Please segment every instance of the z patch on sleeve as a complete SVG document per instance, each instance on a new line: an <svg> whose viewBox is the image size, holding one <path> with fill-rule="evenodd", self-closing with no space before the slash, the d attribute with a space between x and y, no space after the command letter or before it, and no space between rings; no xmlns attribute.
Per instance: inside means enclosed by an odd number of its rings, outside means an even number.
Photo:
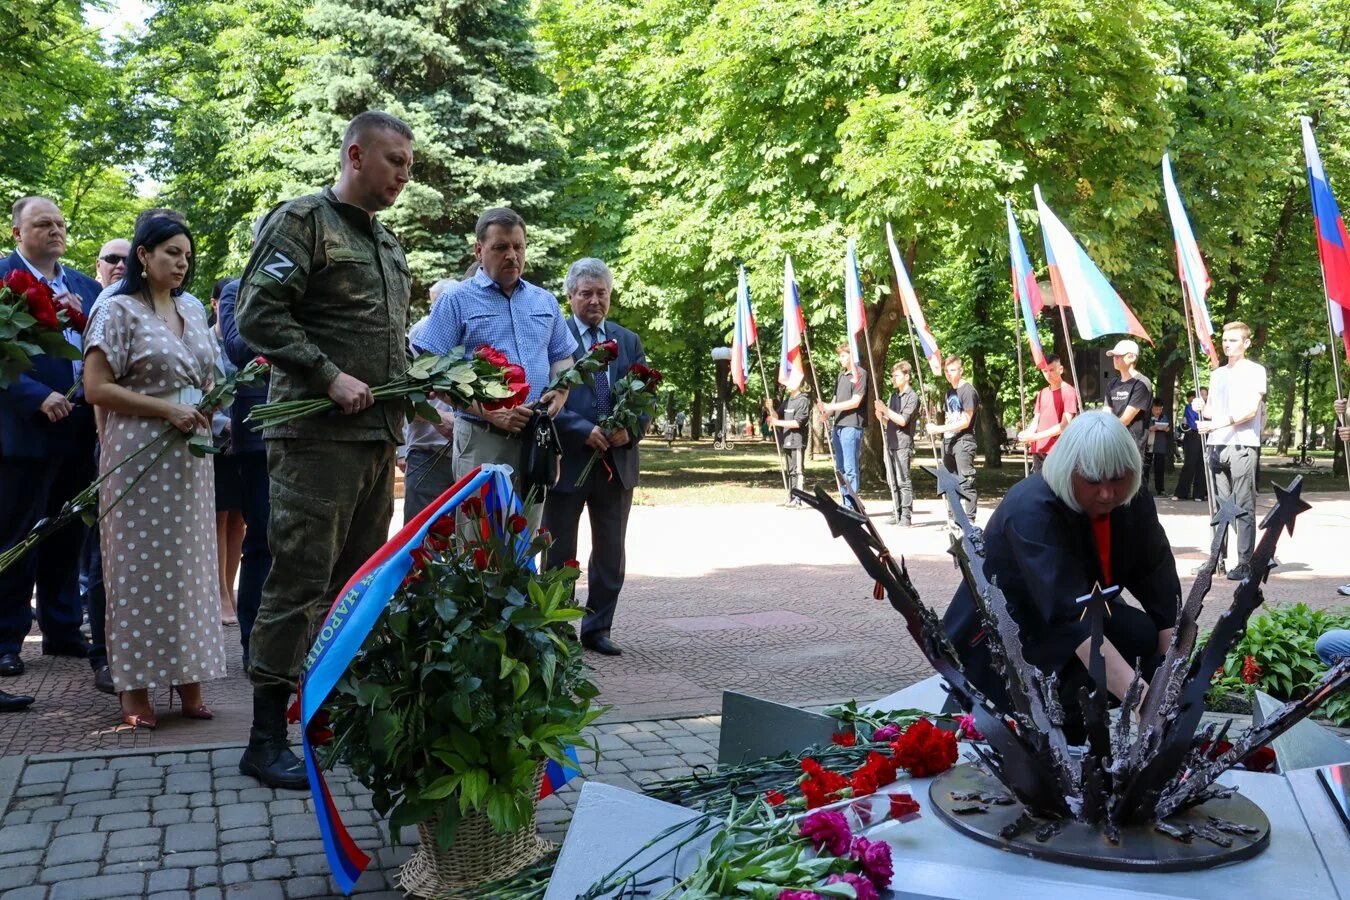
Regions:
<svg viewBox="0 0 1350 900"><path fill-rule="evenodd" d="M279 283L285 284L297 268L297 264L285 254L279 250L274 252L261 267L261 272L272 277Z"/></svg>

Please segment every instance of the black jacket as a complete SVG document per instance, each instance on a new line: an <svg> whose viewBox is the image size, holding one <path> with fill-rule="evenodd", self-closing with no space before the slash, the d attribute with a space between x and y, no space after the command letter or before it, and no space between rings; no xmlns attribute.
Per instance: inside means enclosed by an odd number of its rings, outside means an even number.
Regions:
<svg viewBox="0 0 1350 900"><path fill-rule="evenodd" d="M1055 495L1039 473L1013 486L992 516L984 532L986 550L985 575L1000 586L1020 627L1026 660L1045 671L1058 671L1089 634L1089 626L1075 601L1102 579L1102 570L1088 516L1074 512ZM1111 560L1113 577L1140 605L1160 631L1174 626L1179 607L1180 585L1171 548L1150 495L1142 488L1134 498L1111 513ZM969 588L963 583L958 589L944 617L944 628L961 654L983 637L983 625Z"/></svg>

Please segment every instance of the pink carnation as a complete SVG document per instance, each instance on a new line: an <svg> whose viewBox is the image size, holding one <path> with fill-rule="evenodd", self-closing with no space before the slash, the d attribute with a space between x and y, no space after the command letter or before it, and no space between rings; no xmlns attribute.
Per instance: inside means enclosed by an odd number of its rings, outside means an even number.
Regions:
<svg viewBox="0 0 1350 900"><path fill-rule="evenodd" d="M856 837L850 852L851 857L860 864L866 876L878 890L885 890L889 885L894 872L891 849L885 842L869 840L863 837Z"/></svg>
<svg viewBox="0 0 1350 900"><path fill-rule="evenodd" d="M873 742L891 741L900 737L902 732L899 726L892 723L883 726L875 730L870 739Z"/></svg>
<svg viewBox="0 0 1350 900"><path fill-rule="evenodd" d="M955 717L958 725L958 734L961 739L973 741L984 741L985 737L978 729L975 724L975 718L973 714L968 714Z"/></svg>
<svg viewBox="0 0 1350 900"><path fill-rule="evenodd" d="M817 851L823 850L839 858L848 854L852 840L852 833L843 814L837 811L820 811L807 816L800 825L800 833L802 837L810 840Z"/></svg>
<svg viewBox="0 0 1350 900"><path fill-rule="evenodd" d="M854 889L857 900L879 900L879 895L877 889L867 877L852 872L832 875L825 881L826 885L839 883L851 885Z"/></svg>

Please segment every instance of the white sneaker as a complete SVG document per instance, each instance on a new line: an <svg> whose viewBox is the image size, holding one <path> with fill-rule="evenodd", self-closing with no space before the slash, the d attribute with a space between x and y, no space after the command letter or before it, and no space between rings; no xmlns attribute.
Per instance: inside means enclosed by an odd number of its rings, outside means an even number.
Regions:
<svg viewBox="0 0 1350 900"><path fill-rule="evenodd" d="M1342 596L1350 596L1350 584L1338 586L1337 593Z"/></svg>

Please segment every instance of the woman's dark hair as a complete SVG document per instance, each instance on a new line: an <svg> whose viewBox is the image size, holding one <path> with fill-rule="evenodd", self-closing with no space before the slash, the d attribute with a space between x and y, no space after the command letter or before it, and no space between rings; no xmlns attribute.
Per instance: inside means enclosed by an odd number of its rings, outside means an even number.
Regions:
<svg viewBox="0 0 1350 900"><path fill-rule="evenodd" d="M211 300L219 300L222 294L224 289L233 279L229 277L224 277L217 280L213 286Z"/></svg>
<svg viewBox="0 0 1350 900"><path fill-rule="evenodd" d="M195 244L191 233L185 224L165 217L155 217L144 222L137 228L126 262L126 270L123 281L122 294L135 295L147 287L143 265L138 255L138 250L143 247L148 251L152 251L169 239L180 234L186 236L191 250L195 255ZM196 264L190 260L187 272L181 285L172 291L173 296L179 296L189 286Z"/></svg>

